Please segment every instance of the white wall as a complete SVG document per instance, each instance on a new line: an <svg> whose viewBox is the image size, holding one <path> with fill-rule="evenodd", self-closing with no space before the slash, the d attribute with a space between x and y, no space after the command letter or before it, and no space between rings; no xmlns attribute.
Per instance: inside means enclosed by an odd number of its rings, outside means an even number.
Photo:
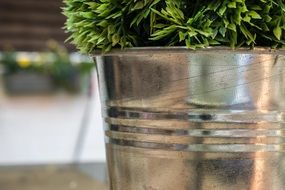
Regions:
<svg viewBox="0 0 285 190"><path fill-rule="evenodd" d="M54 95L36 96L22 96L14 97L6 96L4 92L0 90L0 165L7 164L33 164L56 163L68 163L73 161L73 156L77 138L87 101L86 95L80 95L74 96L63 93L58 93ZM90 103L91 105L90 117L88 121L86 139L85 137L83 151L80 160L85 162L96 161L105 161L105 156L102 121L101 116L98 89L94 88L94 95ZM95 75L94 77L94 84L97 84Z"/></svg>

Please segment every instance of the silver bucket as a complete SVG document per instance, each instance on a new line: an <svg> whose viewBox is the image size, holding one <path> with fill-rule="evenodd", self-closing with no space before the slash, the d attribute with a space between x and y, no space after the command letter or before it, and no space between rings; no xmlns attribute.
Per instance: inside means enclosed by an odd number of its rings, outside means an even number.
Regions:
<svg viewBox="0 0 285 190"><path fill-rule="evenodd" d="M98 69L102 104L105 121L105 128L107 155L111 190L285 190L284 131L284 118L283 114L285 93L284 52L261 49L252 50L242 49L233 51L225 48L213 48L195 51L191 51L184 48L140 48L119 51L96 57Z"/></svg>

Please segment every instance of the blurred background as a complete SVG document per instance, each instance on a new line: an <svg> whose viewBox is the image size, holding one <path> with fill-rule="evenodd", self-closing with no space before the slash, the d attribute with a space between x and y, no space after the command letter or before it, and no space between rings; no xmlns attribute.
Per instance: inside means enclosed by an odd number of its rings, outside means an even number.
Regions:
<svg viewBox="0 0 285 190"><path fill-rule="evenodd" d="M63 28L65 17L61 14L62 0L0 0L0 190L63 190L67 189L96 190L106 190L106 170L103 131L97 82L96 69L92 61L88 56L79 54L73 46L64 42L67 38Z"/></svg>

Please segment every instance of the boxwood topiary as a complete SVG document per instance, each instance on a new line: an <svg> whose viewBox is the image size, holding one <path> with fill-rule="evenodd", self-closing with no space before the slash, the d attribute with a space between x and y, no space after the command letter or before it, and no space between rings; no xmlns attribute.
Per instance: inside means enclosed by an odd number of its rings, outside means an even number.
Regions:
<svg viewBox="0 0 285 190"><path fill-rule="evenodd" d="M65 26L66 30L71 34L69 39L83 52L91 52L96 49L100 49L104 51L108 51L113 48L119 47L123 48L128 47L161 46L186 46L192 49L218 45L234 47L247 46L264 46L276 48L281 48L285 47L285 5L284 0L64 0L65 5L63 13L68 17Z"/></svg>

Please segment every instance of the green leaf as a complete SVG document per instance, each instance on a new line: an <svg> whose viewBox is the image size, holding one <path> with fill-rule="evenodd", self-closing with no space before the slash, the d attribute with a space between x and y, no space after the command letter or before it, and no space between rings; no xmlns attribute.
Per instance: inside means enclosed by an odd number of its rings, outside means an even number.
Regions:
<svg viewBox="0 0 285 190"><path fill-rule="evenodd" d="M219 10L219 12L218 10L219 15L223 16L226 11L227 7L226 6L222 6Z"/></svg>
<svg viewBox="0 0 285 190"><path fill-rule="evenodd" d="M228 6L230 8L236 8L236 3L237 2L233 1L229 3Z"/></svg>
<svg viewBox="0 0 285 190"><path fill-rule="evenodd" d="M227 31L225 27L221 27L219 28L219 32L224 38L226 34L226 30Z"/></svg>
<svg viewBox="0 0 285 190"><path fill-rule="evenodd" d="M231 23L226 27L229 29L236 32L236 25L232 23Z"/></svg>
<svg viewBox="0 0 285 190"><path fill-rule="evenodd" d="M144 2L142 1L138 1L134 6L132 9L133 10L142 9L144 6Z"/></svg>
<svg viewBox="0 0 285 190"><path fill-rule="evenodd" d="M251 18L247 13L244 18L242 20L249 23L250 21L251 23Z"/></svg>
<svg viewBox="0 0 285 190"><path fill-rule="evenodd" d="M248 15L254 19L261 19L262 17L255 11L250 11L249 10Z"/></svg>
<svg viewBox="0 0 285 190"><path fill-rule="evenodd" d="M281 27L278 26L274 28L273 31L274 34L277 39L280 40L281 39L282 31Z"/></svg>
<svg viewBox="0 0 285 190"><path fill-rule="evenodd" d="M120 38L120 36L118 34L114 34L112 37L112 46L115 46L118 42L119 44Z"/></svg>
<svg viewBox="0 0 285 190"><path fill-rule="evenodd" d="M179 31L179 42L180 42L184 40L185 40L185 33L184 33L181 31Z"/></svg>

